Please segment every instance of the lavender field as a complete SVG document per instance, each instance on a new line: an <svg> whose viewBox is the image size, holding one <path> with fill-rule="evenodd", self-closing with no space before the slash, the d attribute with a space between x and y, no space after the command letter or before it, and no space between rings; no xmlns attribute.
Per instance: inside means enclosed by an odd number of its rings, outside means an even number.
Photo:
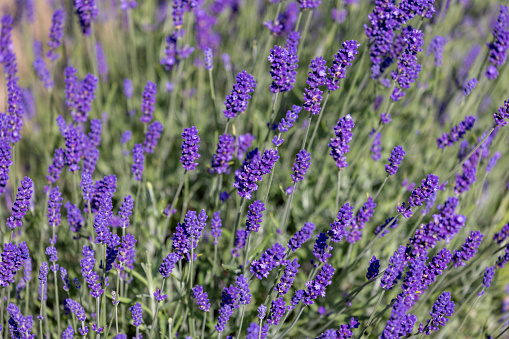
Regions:
<svg viewBox="0 0 509 339"><path fill-rule="evenodd" d="M0 338L237 338L256 339L269 338L509 338L509 189L509 75L506 64L509 41L509 11L505 0L69 0L18 0L1 2L0 63L4 77L0 77L0 238Z"/></svg>

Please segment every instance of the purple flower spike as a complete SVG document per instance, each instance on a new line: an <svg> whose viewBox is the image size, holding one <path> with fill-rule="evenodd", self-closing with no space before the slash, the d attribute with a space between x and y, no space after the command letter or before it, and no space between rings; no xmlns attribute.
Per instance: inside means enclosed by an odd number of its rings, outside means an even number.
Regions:
<svg viewBox="0 0 509 339"><path fill-rule="evenodd" d="M388 175L392 175L396 174L399 167L403 159L403 158L406 154L406 152L404 151L402 146L399 145L395 147L391 153L391 155L388 160L389 164L385 165L385 171L386 171Z"/></svg>
<svg viewBox="0 0 509 339"><path fill-rule="evenodd" d="M244 113L247 108L248 102L251 96L248 94L254 92L255 87L257 86L256 81L253 76L244 71L241 72L236 75L236 82L233 87L229 95L226 96L226 101L224 102L226 109L222 111L227 119L231 119L235 117L240 113Z"/></svg>
<svg viewBox="0 0 509 339"><path fill-rule="evenodd" d="M9 176L10 167L13 163L11 160L11 146L9 142L3 137L0 141L0 195L4 193L8 182ZM58 170L56 167L54 171L50 171L51 165L48 170L48 174L47 178L50 182L56 177L55 181L58 180L61 170L63 166L63 158L62 161L62 167ZM60 149L62 153L64 152Z"/></svg>
<svg viewBox="0 0 509 339"><path fill-rule="evenodd" d="M331 255L332 246L331 246L327 244L328 238L326 233L320 233L319 235L318 233L313 250L313 255L321 262L326 264L327 260Z"/></svg>
<svg viewBox="0 0 509 339"><path fill-rule="evenodd" d="M369 266L367 270L366 278L369 280L370 280L378 276L379 272L380 265L379 260L375 257L377 256L373 256L369 263Z"/></svg>
<svg viewBox="0 0 509 339"><path fill-rule="evenodd" d="M350 243L354 243L360 240L362 236L362 229L364 229L366 223L369 222L374 213L376 206L377 206L372 197L369 197L367 201L364 204L359 210L354 218L350 221L350 225L347 226L345 230L346 232L345 236L346 240Z"/></svg>
<svg viewBox="0 0 509 339"><path fill-rule="evenodd" d="M396 283L401 277L403 270L406 265L405 256L406 247L401 245L395 253L391 257L389 261L389 266L386 270L382 279L381 280L381 287L387 290L392 289Z"/></svg>
<svg viewBox="0 0 509 339"><path fill-rule="evenodd" d="M62 203L61 204L62 198L62 194L59 190L59 186L52 188L49 194L48 207L47 215L48 219L48 222L51 227L56 227L60 225L60 221L61 217L60 210Z"/></svg>
<svg viewBox="0 0 509 339"><path fill-rule="evenodd" d="M496 124L501 127L505 126L508 122L509 118L509 99L504 101L504 103L499 109L497 113L494 113L494 119Z"/></svg>
<svg viewBox="0 0 509 339"><path fill-rule="evenodd" d="M196 285L192 290L193 294L193 298L195 298L200 310L207 312L210 310L210 304L207 292L203 292L203 286L199 285Z"/></svg>
<svg viewBox="0 0 509 339"><path fill-rule="evenodd" d="M423 43L423 33L419 30L415 29L410 32L406 38L407 42L407 46L404 52L398 57L398 70L391 73L392 78L397 83L399 87L395 87L394 91L391 95L391 99L394 101L398 101L406 94L401 90L410 88L411 83L416 81L422 68L417 62L417 53L422 51L421 47Z"/></svg>
<svg viewBox="0 0 509 339"><path fill-rule="evenodd" d="M129 218L132 213L133 205L133 200L130 194L124 198L124 199L120 208L119 214L121 218L121 223L120 227L123 228L127 228L129 225Z"/></svg>
<svg viewBox="0 0 509 339"><path fill-rule="evenodd" d="M266 306L262 304L258 308L258 318L260 319L264 319L266 314Z"/></svg>
<svg viewBox="0 0 509 339"><path fill-rule="evenodd" d="M208 70L212 70L213 68L213 52L211 48L209 47L207 47L204 51L205 64L205 68Z"/></svg>
<svg viewBox="0 0 509 339"><path fill-rule="evenodd" d="M98 8L95 0L73 0L76 8L76 13L79 18L80 24L83 34L87 36L91 34L91 25L93 21L95 21L98 15Z"/></svg>
<svg viewBox="0 0 509 339"><path fill-rule="evenodd" d="M490 266L486 267L485 272L483 278L483 290L478 293L478 296L482 296L484 293L486 289L490 287L494 276L496 267L488 267Z"/></svg>
<svg viewBox="0 0 509 339"><path fill-rule="evenodd" d="M326 287L332 283L332 278L335 272L334 268L328 264L325 264L320 270L313 281L306 282L307 289L304 293L303 303L306 305L311 305L318 296L325 297Z"/></svg>
<svg viewBox="0 0 509 339"><path fill-rule="evenodd" d="M18 189L16 200L12 208L12 216L7 219L7 225L12 231L17 227L21 227L22 225L21 219L23 218L28 210L28 206L33 192L32 188L33 186L32 178L26 177L21 181L21 185Z"/></svg>
<svg viewBox="0 0 509 339"><path fill-rule="evenodd" d="M292 169L294 173L290 174L294 182L299 182L303 180L304 176L309 168L311 163L311 153L307 152L304 149L299 151L296 155L295 162Z"/></svg>
<svg viewBox="0 0 509 339"><path fill-rule="evenodd" d="M448 146L450 147L454 146L454 143L459 141L464 138L466 132L473 128L476 119L472 116L468 116L457 125L452 127L450 133L444 133L441 137L437 139L438 148L442 149Z"/></svg>
<svg viewBox="0 0 509 339"><path fill-rule="evenodd" d="M229 167L230 163L233 159L235 152L235 137L229 134L219 135L219 141L217 145L216 153L212 156L211 167L209 170L210 173L216 173L220 174L229 172Z"/></svg>
<svg viewBox="0 0 509 339"><path fill-rule="evenodd" d="M303 100L304 102L302 106L305 110L309 111L312 115L316 115L320 113L320 104L323 99L322 95L323 93L320 89L316 88L305 88L305 91Z"/></svg>
<svg viewBox="0 0 509 339"><path fill-rule="evenodd" d="M285 118L282 118L281 121L278 126L278 129L280 133L286 132L291 128L297 119L300 112L302 108L301 106L293 105L292 109L287 111Z"/></svg>
<svg viewBox="0 0 509 339"><path fill-rule="evenodd" d="M220 216L220 211L216 211L218 212L215 212L211 221L211 234L214 238L214 245L217 245L218 241L218 239L221 235L222 231L221 226L222 228L222 222Z"/></svg>
<svg viewBox="0 0 509 339"><path fill-rule="evenodd" d="M284 314L286 310L286 305L283 299L283 297L281 297L277 299L272 301L271 307L267 319L267 323L270 325L278 325L280 320Z"/></svg>
<svg viewBox="0 0 509 339"><path fill-rule="evenodd" d="M435 65L438 67L442 65L443 53L443 49L447 41L445 37L440 36L436 36L431 40L430 44L429 49L427 54L434 53Z"/></svg>
<svg viewBox="0 0 509 339"><path fill-rule="evenodd" d="M163 130L163 125L160 121L156 121L150 125L149 126L145 137L144 144L144 152L149 154L153 153L156 146Z"/></svg>
<svg viewBox="0 0 509 339"><path fill-rule="evenodd" d="M142 114L140 121L146 124L150 123L152 119L155 108L157 88L156 84L152 83L153 82L148 81L145 87L143 94L143 99L141 108Z"/></svg>
<svg viewBox="0 0 509 339"><path fill-rule="evenodd" d="M309 9L311 10L316 8L320 5L322 1L320 0L300 0L296 1L300 4L300 9L302 10Z"/></svg>
<svg viewBox="0 0 509 339"><path fill-rule="evenodd" d="M327 146L331 148L330 154L336 162L336 165L340 170L349 166L346 160L346 155L350 150L349 142L350 144L353 135L351 131L355 125L351 116L349 114L340 119L334 129L335 138L331 138L331 142Z"/></svg>
<svg viewBox="0 0 509 339"><path fill-rule="evenodd" d="M165 278L168 278L175 267L175 264L182 258L179 254L175 253L170 253L163 261L159 269L160 274Z"/></svg>
<svg viewBox="0 0 509 339"><path fill-rule="evenodd" d="M292 89L296 79L296 68L297 70L299 60L296 46L300 39L300 35L297 31L289 34L285 47L278 46L274 46L274 49L270 49L270 54L268 60L271 64L271 68L270 73L272 77L273 81L270 87L272 93L287 92Z"/></svg>
<svg viewBox="0 0 509 339"><path fill-rule="evenodd" d="M194 125L190 128L185 128L182 134L183 143L181 147L182 153L180 160L184 169L187 171L194 170L198 164L196 161L200 158L200 154L198 153L200 138L198 135L198 130Z"/></svg>
<svg viewBox="0 0 509 339"><path fill-rule="evenodd" d="M431 335L432 331L438 331L440 326L445 326L449 320L447 317L453 316L455 304L451 299L451 292L443 292L435 302L430 313L431 318L427 320L427 323L424 327L422 323L419 327L419 332L421 333L425 332L427 335Z"/></svg>
<svg viewBox="0 0 509 339"><path fill-rule="evenodd" d="M123 84L123 92L126 98L129 99L133 96L133 85L131 79L127 78L125 78Z"/></svg>
<svg viewBox="0 0 509 339"><path fill-rule="evenodd" d="M276 242L272 247L266 250L259 259L253 260L250 267L250 272L254 274L256 278L260 279L266 278L273 269L281 264L283 258L285 254L285 247Z"/></svg>
<svg viewBox="0 0 509 339"><path fill-rule="evenodd" d="M235 181L233 187L237 188L237 192L241 198L251 199L253 191L257 190L258 188L257 182L262 180L262 159L259 153L258 147L247 154L245 159L240 169L235 170Z"/></svg>
<svg viewBox="0 0 509 339"><path fill-rule="evenodd" d="M239 301L241 305L247 305L249 304L251 300L251 296L248 281L243 275L239 275L241 276L236 277L236 287L239 293Z"/></svg>
<svg viewBox="0 0 509 339"><path fill-rule="evenodd" d="M413 190L411 197L409 199L409 205L413 207L417 206L421 206L426 200L430 198L432 194L438 190L439 186L439 177L432 174L428 174L426 179L423 179L421 186Z"/></svg>
<svg viewBox="0 0 509 339"><path fill-rule="evenodd" d="M353 212L352 214L353 206L348 205L350 203L345 203L341 208L339 212L335 221L329 225L331 228L328 232L331 241L336 242L340 242L344 236L346 232L346 227L348 227L353 217Z"/></svg>
<svg viewBox="0 0 509 339"><path fill-rule="evenodd" d="M133 150L133 162L132 167L131 167L134 178L137 182L142 180L142 175L144 168L144 163L145 157L143 153L143 146L140 144L135 144Z"/></svg>
<svg viewBox="0 0 509 339"><path fill-rule="evenodd" d="M289 241L288 244L288 248L292 250L294 252L299 248L301 247L303 243L310 239L312 235L315 228L314 224L310 222L306 222L308 223L305 223L301 230L295 233Z"/></svg>
<svg viewBox="0 0 509 339"><path fill-rule="evenodd" d="M381 153L382 149L381 144L381 136L382 138L381 132L376 132L378 133L374 134L376 131L374 128L371 134L370 133L370 137L374 135L373 142L370 150L371 154L371 158L375 161L378 161L381 157Z"/></svg>
<svg viewBox="0 0 509 339"><path fill-rule="evenodd" d="M507 6L500 6L500 12L496 22L493 29L493 42L487 44L489 51L489 55L488 59L494 66L498 67L503 66L506 60L509 41L509 12Z"/></svg>
<svg viewBox="0 0 509 339"><path fill-rule="evenodd" d="M262 212L265 211L265 205L260 200L256 200L249 206L247 214L246 226L246 230L248 233L253 232L258 232L261 222L262 222L263 214Z"/></svg>
<svg viewBox="0 0 509 339"><path fill-rule="evenodd" d="M467 96L474 90L478 83L479 82L475 79L477 78L473 78L466 84L468 85L464 88L463 93L466 97Z"/></svg>
<svg viewBox="0 0 509 339"><path fill-rule="evenodd" d="M455 250L452 260L454 267L462 266L474 256L478 249L481 243L484 236L480 231L472 231L469 237L467 237L465 241L459 250Z"/></svg>
<svg viewBox="0 0 509 339"><path fill-rule="evenodd" d="M139 327L143 322L142 313L142 306L138 301L137 303L129 308L129 310L132 314L133 324L135 327Z"/></svg>
<svg viewBox="0 0 509 339"><path fill-rule="evenodd" d="M333 65L328 70L327 87L330 91L334 91L338 89L340 80L346 77L347 68L351 66L355 56L359 53L357 49L361 45L355 40L349 40L342 43L343 48L338 50L334 57Z"/></svg>
<svg viewBox="0 0 509 339"><path fill-rule="evenodd" d="M310 89L317 88L326 84L327 71L326 62L322 57L318 57L311 60L309 67L312 70L308 74L307 83Z"/></svg>
<svg viewBox="0 0 509 339"><path fill-rule="evenodd" d="M275 289L281 296L286 294L289 290L293 284L294 279L298 272L298 269L300 266L297 261L297 257L292 261L286 259L285 269L281 278L280 282L276 285Z"/></svg>

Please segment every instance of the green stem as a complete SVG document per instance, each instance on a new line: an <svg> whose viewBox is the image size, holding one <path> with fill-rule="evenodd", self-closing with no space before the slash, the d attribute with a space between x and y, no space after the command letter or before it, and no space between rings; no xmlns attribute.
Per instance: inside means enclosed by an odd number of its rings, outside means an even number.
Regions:
<svg viewBox="0 0 509 339"><path fill-rule="evenodd" d="M318 120L315 125L310 141L308 147L309 150L311 150L313 142L317 133L323 114L323 113L328 101L330 93L330 90L328 90L324 101L323 105L319 114Z"/></svg>
<svg viewBox="0 0 509 339"><path fill-rule="evenodd" d="M379 298L375 307L372 312L368 321L364 327L362 329L359 335L358 339L362 338L363 335L365 331L369 326L370 325L378 308L382 300L386 290L384 288Z"/></svg>
<svg viewBox="0 0 509 339"><path fill-rule="evenodd" d="M295 318L293 322L291 324L288 329L286 329L284 333L276 338L279 339L284 338L286 334L288 334L293 328L296 324L303 312L305 308L303 307ZM277 336L277 333L276 334Z"/></svg>
<svg viewBox="0 0 509 339"><path fill-rule="evenodd" d="M307 139L309 132L312 119L313 114L312 116L311 112L309 115L307 128L306 131L305 135L303 140L301 149L305 149L305 147Z"/></svg>
<svg viewBox="0 0 509 339"><path fill-rule="evenodd" d="M207 312L204 312L202 327L201 332L201 338L204 339L205 339L205 330L206 320Z"/></svg>
<svg viewBox="0 0 509 339"><path fill-rule="evenodd" d="M232 236L231 244L230 248L234 248L234 242L239 224L240 224L240 220L244 203L245 199L242 196L238 212L237 213L236 220L235 222L233 231ZM232 259L233 261L233 257L232 255Z"/></svg>
<svg viewBox="0 0 509 339"><path fill-rule="evenodd" d="M157 324L157 318L160 302L158 301L156 305L156 307L152 320L151 327L150 331L149 336L150 339L153 337L154 330ZM163 293L164 285L166 278L163 278L160 291Z"/></svg>
<svg viewBox="0 0 509 339"><path fill-rule="evenodd" d="M300 55L301 49L305 42L310 24L311 19L313 11L311 10L310 10L306 19L305 25L304 26L301 40L298 46L298 53L296 54Z"/></svg>
<svg viewBox="0 0 509 339"><path fill-rule="evenodd" d="M55 302L56 300L54 307L57 320L57 337L60 338L61 334L60 312L59 306L60 306L59 302L58 287L58 283L56 270L52 273L54 273L55 289Z"/></svg>
<svg viewBox="0 0 509 339"><path fill-rule="evenodd" d="M5 288L6 287L2 288L0 304L0 324L4 325L3 324L4 316L4 304L5 292ZM40 335L42 339L42 320L40 320ZM3 337L3 328L4 326L0 326L2 327L0 330L0 337L4 338ZM42 314L42 300L41 302L41 316Z"/></svg>
<svg viewBox="0 0 509 339"><path fill-rule="evenodd" d="M341 180L340 182L341 176L341 169L338 170L337 183L336 197L335 204L335 211L338 211L339 209L339 204L340 190L340 186Z"/></svg>
<svg viewBox="0 0 509 339"><path fill-rule="evenodd" d="M172 203L170 207L169 213L166 219L164 227L164 231L163 235L166 236L168 231L169 222L173 212L172 212L175 207L178 200L178 198L180 194L185 181L186 176L188 172L186 169L181 179L179 185L175 194L173 198Z"/></svg>
<svg viewBox="0 0 509 339"><path fill-rule="evenodd" d="M481 296L478 295L475 301L467 314L464 318L461 324L457 330L456 329L455 334L453 338L454 339L456 338L458 334L461 330L468 319L470 315L470 314L476 305L479 300ZM471 295L471 296L475 295L480 288L482 288L482 286L481 286L474 292L476 293Z"/></svg>
<svg viewBox="0 0 509 339"><path fill-rule="evenodd" d="M240 322L239 328L237 334L237 338L241 338L240 336L242 328L243 320L245 312L245 305L242 305L241 319Z"/></svg>
<svg viewBox="0 0 509 339"><path fill-rule="evenodd" d="M42 323L43 315L43 308L45 303L44 294L44 283L42 283L41 286L41 297L40 312L39 316L40 330L40 338L43 338L43 327ZM0 319L0 323L3 324L3 310L5 291L5 287L3 290L2 288L1 304ZM3 327L2 325L2 331L0 334L4 335L3 334Z"/></svg>
<svg viewBox="0 0 509 339"><path fill-rule="evenodd" d="M389 175L387 175L379 189L373 198L373 200L374 202L382 190L386 183L389 177Z"/></svg>
<svg viewBox="0 0 509 339"><path fill-rule="evenodd" d="M97 327L99 327L100 319L99 320L100 314L100 299L98 296L96 299L96 321ZM96 338L98 339L100 338L100 334L98 333L97 332Z"/></svg>
<svg viewBox="0 0 509 339"><path fill-rule="evenodd" d="M268 141L272 127L274 122L275 116L275 110L278 98L278 96L279 92L276 92L273 96L272 101L271 114L269 119L269 123L267 133L264 142L265 143Z"/></svg>

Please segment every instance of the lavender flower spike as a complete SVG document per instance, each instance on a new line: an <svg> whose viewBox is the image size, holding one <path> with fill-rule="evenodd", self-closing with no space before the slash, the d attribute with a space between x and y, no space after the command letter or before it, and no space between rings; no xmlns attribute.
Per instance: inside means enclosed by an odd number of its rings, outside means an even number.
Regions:
<svg viewBox="0 0 509 339"><path fill-rule="evenodd" d="M83 34L87 36L91 34L91 27L92 21L95 21L98 15L98 8L95 0L73 0L76 8L76 13L79 18L80 24Z"/></svg>
<svg viewBox="0 0 509 339"><path fill-rule="evenodd" d="M399 145L395 147L391 153L391 155L388 160L389 162L390 163L385 165L385 171L386 171L388 175L392 175L396 174L397 171L403 159L403 158L406 154L406 152L404 151L402 146Z"/></svg>
<svg viewBox="0 0 509 339"><path fill-rule="evenodd" d="M140 121L146 124L150 123L153 117L153 113L155 109L156 96L157 90L157 85L152 82L148 81L145 87L143 94L143 99L141 108L142 114Z"/></svg>
<svg viewBox="0 0 509 339"><path fill-rule="evenodd" d="M248 100L252 97L248 94L254 92L254 88L257 86L256 81L253 76L244 71L241 72L236 75L236 83L234 84L230 94L226 96L226 101L224 102L226 109L222 111L227 119L231 119L235 117L240 113L243 113L247 108Z"/></svg>
<svg viewBox="0 0 509 339"><path fill-rule="evenodd" d="M454 308L455 304L451 299L451 292L443 292L435 302L430 313L431 318L427 320L427 324L425 326L421 323L419 327L419 332L422 333L424 332L428 335L430 335L432 331L438 331L440 326L445 326L448 321L449 321L448 317L452 316L454 312Z"/></svg>
<svg viewBox="0 0 509 339"><path fill-rule="evenodd" d="M200 158L200 154L198 153L200 138L198 135L198 130L194 125L190 128L185 128L182 134L183 143L181 147L182 155L180 161L184 169L188 171L195 169L198 164L196 161Z"/></svg>
<svg viewBox="0 0 509 339"><path fill-rule="evenodd" d="M144 168L144 162L145 158L143 152L143 146L140 144L135 144L133 150L133 157L132 172L134 177L136 181L141 181L142 179L142 175Z"/></svg>
<svg viewBox="0 0 509 339"><path fill-rule="evenodd" d="M351 66L355 56L359 53L357 49L361 45L355 40L349 40L342 43L343 48L338 50L334 57L333 65L328 69L327 88L331 91L336 91L339 87L339 80L345 78L346 74L347 68Z"/></svg>
<svg viewBox="0 0 509 339"><path fill-rule="evenodd" d="M295 158L295 162L292 169L294 171L291 175L291 177L295 183L299 182L299 181L303 180L304 176L309 168L311 163L311 153L307 152L303 149L304 150L301 150L297 153Z"/></svg>
<svg viewBox="0 0 509 339"><path fill-rule="evenodd" d="M32 192L33 182L29 177L25 177L21 182L21 186L19 187L15 202L12 208L12 216L7 219L7 225L12 231L17 227L21 227L22 225L21 220L25 215L28 210L28 205L32 196L33 190Z"/></svg>
<svg viewBox="0 0 509 339"><path fill-rule="evenodd" d="M349 152L350 148L349 144L351 141L353 135L351 131L355 125L351 116L349 114L340 119L334 129L335 138L331 138L331 142L327 145L331 149L330 154L336 162L336 166L341 170L342 169L348 167L345 154Z"/></svg>
<svg viewBox="0 0 509 339"><path fill-rule="evenodd" d="M63 32L65 16L65 13L63 9L57 9L54 13L52 19L52 24L49 35L49 39L47 43L49 47L49 49L46 55L50 60L55 61L60 55L54 51L61 45L63 38Z"/></svg>

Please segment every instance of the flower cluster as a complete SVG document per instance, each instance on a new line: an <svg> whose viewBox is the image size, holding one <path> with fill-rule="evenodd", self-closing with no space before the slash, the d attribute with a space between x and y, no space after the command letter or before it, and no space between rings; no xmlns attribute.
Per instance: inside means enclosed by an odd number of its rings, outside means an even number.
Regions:
<svg viewBox="0 0 509 339"><path fill-rule="evenodd" d="M266 250L259 259L253 260L250 266L250 272L255 275L256 278L260 280L267 277L272 270L283 263L283 259L285 255L285 247L276 242L272 247Z"/></svg>
<svg viewBox="0 0 509 339"><path fill-rule="evenodd" d="M346 155L350 150L349 142L350 144L353 135L351 131L355 125L352 118L349 114L340 119L337 124L334 128L335 138L331 138L331 142L327 145L331 149L330 154L336 162L336 165L340 170L349 166L346 160Z"/></svg>
<svg viewBox="0 0 509 339"><path fill-rule="evenodd" d="M257 86L256 81L253 76L249 74L244 70L236 75L236 82L233 87L229 95L226 96L226 101L224 102L226 109L222 111L227 119L231 119L235 117L240 113L244 113L247 108L248 102L251 97L248 93L253 93L256 86Z"/></svg>
<svg viewBox="0 0 509 339"><path fill-rule="evenodd" d="M450 133L444 133L441 137L437 139L438 148L442 149L448 146L452 147L456 141L457 142L464 138L466 132L470 130L474 125L476 119L472 116L468 116L457 125L453 126Z"/></svg>

